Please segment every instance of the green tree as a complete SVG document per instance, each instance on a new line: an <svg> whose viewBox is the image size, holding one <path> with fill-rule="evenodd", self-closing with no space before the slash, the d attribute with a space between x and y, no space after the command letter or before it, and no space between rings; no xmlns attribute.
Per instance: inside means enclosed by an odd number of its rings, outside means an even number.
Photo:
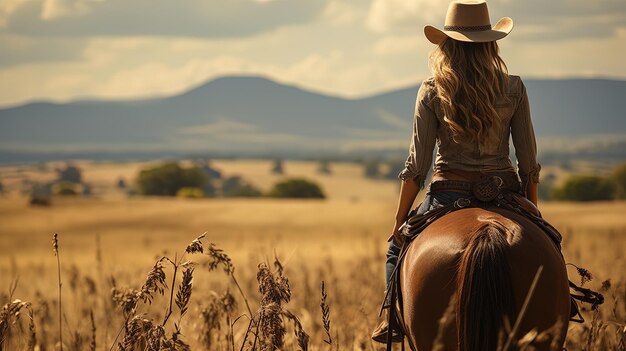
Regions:
<svg viewBox="0 0 626 351"><path fill-rule="evenodd" d="M204 189L208 182L208 177L201 170L196 167L186 168L181 167L178 163L171 162L162 164L158 166L142 170L137 179L137 185L140 194L147 195L152 195L175 196L181 188L192 187Z"/></svg>
<svg viewBox="0 0 626 351"><path fill-rule="evenodd" d="M222 192L223 196L228 197L258 197L262 195L261 191L252 185L246 182L239 176L232 176L226 179L225 179L222 185Z"/></svg>
<svg viewBox="0 0 626 351"><path fill-rule="evenodd" d="M618 187L618 197L623 199L626 198L626 162L623 162L616 167L613 172L611 178L614 180Z"/></svg>
<svg viewBox="0 0 626 351"><path fill-rule="evenodd" d="M81 171L78 167L71 165L67 165L65 168L61 169L57 169L58 180L61 181L76 183L80 183L82 179Z"/></svg>
<svg viewBox="0 0 626 351"><path fill-rule="evenodd" d="M554 189L553 196L555 199L575 201L597 201L614 199L617 191L617 186L613 180L601 177L588 175L576 175L569 177L562 186Z"/></svg>
<svg viewBox="0 0 626 351"><path fill-rule="evenodd" d="M315 183L305 179L297 178L293 178L278 183L269 191L268 196L272 197L287 198L326 198L320 186Z"/></svg>

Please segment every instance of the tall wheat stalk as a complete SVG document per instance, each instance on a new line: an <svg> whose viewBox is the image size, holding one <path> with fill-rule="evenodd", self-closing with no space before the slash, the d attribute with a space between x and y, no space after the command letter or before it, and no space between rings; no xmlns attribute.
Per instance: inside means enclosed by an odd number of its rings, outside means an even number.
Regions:
<svg viewBox="0 0 626 351"><path fill-rule="evenodd" d="M323 280L321 283L321 299L320 304L322 316L322 322L326 335L327 339L322 341L329 345L329 349L333 350L332 349L332 345L333 341L331 335L330 309L327 300L327 293L325 287L325 283Z"/></svg>
<svg viewBox="0 0 626 351"><path fill-rule="evenodd" d="M61 277L60 258L58 246L58 234L54 232L53 239L53 251L57 261L58 283L58 322L60 350L63 351L63 344L62 321L62 284Z"/></svg>

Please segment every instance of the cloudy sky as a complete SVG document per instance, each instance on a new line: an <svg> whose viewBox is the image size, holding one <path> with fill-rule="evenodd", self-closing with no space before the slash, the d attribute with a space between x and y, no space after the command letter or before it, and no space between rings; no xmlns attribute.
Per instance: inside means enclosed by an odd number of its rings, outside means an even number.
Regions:
<svg viewBox="0 0 626 351"><path fill-rule="evenodd" d="M414 84L429 75L427 55L432 46L423 36L422 28L426 24L442 25L449 0L0 0L0 106L9 106L41 99L59 101L88 97L109 98L128 98L176 94L213 78L233 74L256 74L312 90L348 97L356 97ZM529 77L605 77L626 79L626 0L488 0L492 24L504 15L514 18L515 27L509 36L499 43L511 73Z"/></svg>

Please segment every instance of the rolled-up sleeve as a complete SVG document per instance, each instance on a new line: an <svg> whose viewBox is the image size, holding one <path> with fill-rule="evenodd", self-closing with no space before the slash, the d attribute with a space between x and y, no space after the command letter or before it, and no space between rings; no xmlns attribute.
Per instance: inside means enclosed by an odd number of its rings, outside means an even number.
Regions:
<svg viewBox="0 0 626 351"><path fill-rule="evenodd" d="M537 160L537 148L534 130L532 124L529 101L525 85L521 82L522 86L520 100L514 113L511 119L511 133L517 159L518 173L524 186L530 182L539 183L539 175L541 167Z"/></svg>
<svg viewBox="0 0 626 351"><path fill-rule="evenodd" d="M424 186L426 176L431 165L436 138L438 123L436 116L434 112L429 105L429 97L428 90L431 88L423 81L417 93L413 123L412 135L409 148L409 154L405 162L405 167L398 175L399 179L406 181L410 179L416 183L421 190Z"/></svg>

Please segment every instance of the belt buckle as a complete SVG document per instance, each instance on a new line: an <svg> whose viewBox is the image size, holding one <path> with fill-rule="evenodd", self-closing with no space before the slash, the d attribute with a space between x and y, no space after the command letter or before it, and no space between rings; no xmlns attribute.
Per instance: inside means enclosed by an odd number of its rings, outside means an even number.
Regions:
<svg viewBox="0 0 626 351"><path fill-rule="evenodd" d="M475 183L472 188L472 192L475 197L480 201L485 202L489 202L495 200L500 193L500 190L504 182L502 178L498 176L492 176L486 180L479 182Z"/></svg>

